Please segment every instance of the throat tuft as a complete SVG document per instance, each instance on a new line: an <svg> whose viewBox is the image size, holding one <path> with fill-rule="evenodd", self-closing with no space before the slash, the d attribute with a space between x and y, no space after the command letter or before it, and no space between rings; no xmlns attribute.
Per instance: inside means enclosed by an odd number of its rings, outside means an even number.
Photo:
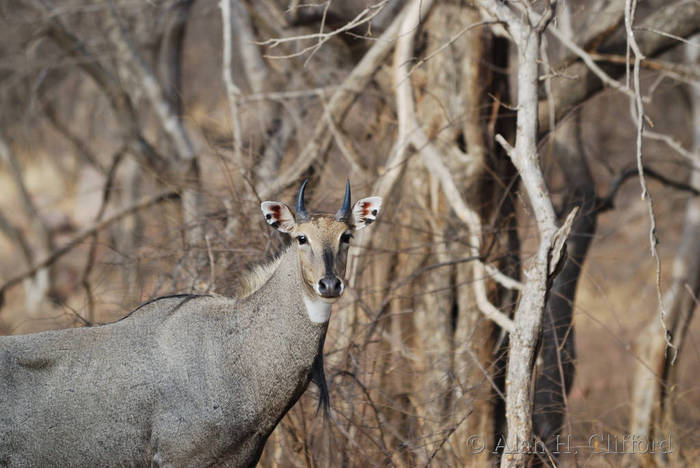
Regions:
<svg viewBox="0 0 700 468"><path fill-rule="evenodd" d="M304 294L304 301L309 319L315 323L325 323L329 321L331 310L331 304L320 300L315 300L308 297Z"/></svg>

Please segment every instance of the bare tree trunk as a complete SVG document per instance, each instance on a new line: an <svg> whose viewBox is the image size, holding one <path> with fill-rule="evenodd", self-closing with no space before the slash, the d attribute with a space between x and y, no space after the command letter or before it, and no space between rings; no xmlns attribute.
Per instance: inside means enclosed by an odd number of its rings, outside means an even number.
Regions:
<svg viewBox="0 0 700 468"><path fill-rule="evenodd" d="M565 417L567 409L566 399L573 383L575 371L575 353L573 316L576 290L587 251L596 230L597 214L595 184L586 161L580 136L580 113L557 131L554 143L555 157L564 175L567 184L561 213L568 213L578 206L578 213L574 221L567 245L567 258L563 267L552 283L543 319L543 329L541 351L541 364L536 381L534 419L536 435L547 444L553 453L557 447L557 436L563 435Z"/></svg>
<svg viewBox="0 0 700 468"><path fill-rule="evenodd" d="M241 93L239 87L234 83L232 67L233 61L233 32L232 4L237 3L232 0L221 0L219 6L221 10L222 26L222 74L229 106L229 113L230 113L234 159L239 171L243 170L242 143L242 137L240 117L240 113L238 105L238 99ZM230 219L228 223L233 223L235 228L236 219Z"/></svg>
<svg viewBox="0 0 700 468"><path fill-rule="evenodd" d="M673 405L676 395L674 390L677 377L678 359L681 354L690 323L700 295L700 198L696 196L689 199L686 207L685 221L680 244L673 264L671 285L664 295L665 322L669 337L664 336L664 328L657 314L652 318L635 343L638 359L633 383L632 414L629 432L644 440L654 439L659 440L672 439L675 432ZM626 457L627 466L640 466L646 462L667 465L673 456L678 462L680 447L676 447L671 454L659 449L656 454L637 454ZM696 156L700 155L700 91L692 86L688 88L691 96L692 117L691 126L694 133L694 152ZM696 63L698 58L697 48L687 47L687 58L689 63ZM689 185L700 188L700 171L692 170ZM673 344L673 348L667 346L667 338Z"/></svg>
<svg viewBox="0 0 700 468"><path fill-rule="evenodd" d="M414 72L415 89L424 88L427 92L417 95L417 113L428 136L439 151L460 193L469 206L479 207L478 217L490 223L497 219L514 220L511 203L506 194L515 171L503 151L495 147L490 129L512 135L514 120L504 116L499 107L494 115L492 95L507 102L507 82L483 64L490 63L506 68L507 54L508 44L504 41L494 40L483 26L478 11L470 7L439 4L427 21L428 41L425 54L431 59ZM426 300L423 308L417 311L416 318L425 317L415 327L420 339L435 354L431 362L431 381L439 382L439 386L432 385L428 408L432 408L433 423L424 425L423 434L442 433L429 448L433 450L432 459L442 463L480 466L489 462L497 429L496 411L500 398L493 386L496 376L493 351L498 329L492 321L484 319L472 285L476 282L486 283L490 301L500 308L510 302L490 278L477 274L472 261L443 266L428 275L427 289L443 296L432 305ZM462 240L473 235L484 238L484 244L491 246L487 255L494 258L508 258L508 236L515 233L507 223L486 232L471 233L472 226L454 222L452 206L442 195L428 209L436 218L431 230L438 233L433 245L436 263L447 263L451 260L469 258L474 250ZM478 453L463 442L476 433L484 444L484 450ZM431 54L455 37L461 37L438 55ZM431 179L436 194L441 195L440 179L433 175ZM507 260L496 264L500 268L511 262ZM507 272L518 276L518 267ZM441 253L442 244L446 244L447 250Z"/></svg>
<svg viewBox="0 0 700 468"><path fill-rule="evenodd" d="M506 23L510 34L518 48L518 102L516 143L512 148L500 134L497 139L507 150L520 175L532 207L540 236L540 243L536 253L525 273L526 279L514 317L515 326L510 336L510 346L506 377L506 401L507 435L504 454L501 460L501 467L527 465L532 451L532 401L531 382L534 365L536 343L540 337L541 323L551 279L558 266L572 217L568 217L563 229L557 231L554 212L539 164L536 143L537 139L538 85L538 62L541 35L553 13L549 4L541 18L529 13L520 15L505 5L482 1L478 4L493 16Z"/></svg>
<svg viewBox="0 0 700 468"><path fill-rule="evenodd" d="M387 424L393 427L388 443L397 451L397 458L409 466L425 465L427 461L424 448L419 442L423 424L436 415L422 414L420 410L425 393L421 393L426 383L436 385L432 372L419 368L420 356L426 357L431 364L437 364L434 354L439 354L441 348L439 324L443 321L443 310L433 309L430 324L418 319L416 312L424 302L425 291L421 284L411 283L400 289L391 288L383 300L388 301L382 334L386 343L385 370L380 381L380 387L391 405L386 412ZM396 225L387 237L387 248L396 250L395 261L390 270L391 274L384 278L385 284L395 284L408 272L416 271L430 256L430 248L415 249L416 241L430 245L429 235L418 236L408 234L416 229L425 232L430 232L425 219L421 219L421 211L414 209L411 214L400 219L408 221L407 226ZM409 164L404 175L405 184L399 194L398 210L405 212L412 206L421 205L429 196L427 184L419 182L426 180L423 168L413 160ZM433 333L429 342L421 342L425 337L418 328L426 324ZM416 375L423 375L419 381Z"/></svg>
<svg viewBox="0 0 700 468"><path fill-rule="evenodd" d="M424 396L421 406L425 412L420 433L442 435L431 438L426 447L435 462L447 464L467 460L461 450L463 444L449 444L450 449L440 447L450 441L458 441L465 431L479 432L484 418L490 419L489 385L483 385L483 377L477 365L462 347L468 346L476 348L489 338L492 325L488 324L475 332L480 316L469 286L473 280L473 267L468 264L451 264L450 259L470 257L470 248L457 240L467 232L463 225L454 222L450 208L440 188L440 180L422 167L425 198L422 204L428 224L425 229L432 234L427 240L431 250L430 263L444 265L420 276L416 281L416 292L421 294L414 316L418 347L427 368L419 375L426 375L415 388L416 393ZM416 97L416 114L427 135L443 156L462 194L474 195L476 182L483 174L486 150L480 116L483 93L482 73L484 30L478 26L481 19L477 11L466 6L442 3L435 6L423 27L427 36L425 55L430 56L463 31L474 28L416 70L412 76ZM451 150L461 142L470 149L467 156ZM460 341L455 340L458 329ZM409 181L415 176L407 175Z"/></svg>
<svg viewBox="0 0 700 468"><path fill-rule="evenodd" d="M500 110L483 105L490 102L490 92L507 101L505 81L493 79L492 89L484 84L489 81L480 68L484 60L484 49L480 18L473 10L441 4L426 20L425 30L429 31L426 54L470 30L470 40L452 45L449 50L433 56L424 66L405 79L398 73L395 79L402 87L411 80L415 89L427 89L425 93L416 92L416 111L427 134L416 140L411 130L413 98L404 93L399 96L400 125L409 124L408 131L399 132L398 159L408 143L422 152L424 138L431 142L430 155L422 159L430 161L430 184L426 184L426 173L411 159L402 179L410 190L399 199L414 204L410 215L401 215L401 224L409 224L420 233L427 231L433 234L426 238L416 233L413 237L429 244L433 254L424 259L437 266L448 258L464 258L473 253L474 246L448 240L459 235L464 226L455 226L451 210L458 184L459 197L465 196L483 206L485 219L496 218L496 212L512 213L512 204L499 202L507 185L498 185L512 178L512 166L498 163L498 155L506 155L488 145L483 120L490 117L497 129L509 133L507 119L501 120ZM396 293L403 297L417 293L412 321L405 321L405 311L410 310L401 299L394 299L386 313L391 338L383 352L399 357L403 353L418 355L417 363L426 362L426 368L414 368L413 373L424 377L403 382L395 393L403 395L411 388L414 396L399 407L402 412L421 410L418 418L392 419L392 425L401 431L395 441L417 444L412 458L402 458L408 463L428 459L442 462L481 463L488 460L489 451L483 451L479 458L455 441L470 433L480 434L489 445L495 431L491 368L494 328L492 323L483 319L470 290L475 281L484 282L483 274L475 275L475 269L467 262L452 264L448 263L422 274ZM385 266L385 274L393 273L395 282L412 269L425 267L422 262L404 262L400 253L394 269ZM410 68L406 61L409 36L402 36L402 45L398 48L394 66ZM405 250L395 229L375 237L375 243L388 238L387 245ZM397 369L416 364L409 359L389 365L388 369ZM497 258L509 242L497 242L492 254ZM392 280L389 276L373 277L372 285ZM415 29L416 17L407 17L406 26ZM393 389L397 379L387 376L386 386ZM468 155L458 150L460 143L472 150ZM449 203L439 189L451 191ZM485 175L484 167L489 164L493 179ZM424 441L411 439L415 433L423 434ZM385 214L405 209L385 207ZM483 197L496 200L492 203L481 203ZM416 426L413 430L400 426L407 423ZM465 220L465 206L462 200L461 214ZM420 258L414 247L410 255ZM447 170L454 180L445 178ZM479 228L476 233L477 240L482 234ZM390 162L387 167L402 166ZM412 215L423 211L418 219ZM392 405L400 405L398 397Z"/></svg>

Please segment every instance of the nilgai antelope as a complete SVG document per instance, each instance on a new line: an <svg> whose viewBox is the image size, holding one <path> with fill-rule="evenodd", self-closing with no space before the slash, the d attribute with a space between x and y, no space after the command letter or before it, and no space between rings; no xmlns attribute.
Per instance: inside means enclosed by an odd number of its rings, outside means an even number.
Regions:
<svg viewBox="0 0 700 468"><path fill-rule="evenodd" d="M144 304L122 320L107 325L45 332L31 335L0 337L0 467L210 466L255 466L271 431L302 394L313 377L325 391L322 350L332 305L342 295L348 245L354 231L373 223L382 203L378 196L360 199L351 210L349 182L341 209L335 215L309 214L304 205L305 182L299 191L295 216L283 202L266 201L260 206L268 224L295 239L278 258L253 270L246 278L247 290L236 298L185 295L160 298Z"/></svg>

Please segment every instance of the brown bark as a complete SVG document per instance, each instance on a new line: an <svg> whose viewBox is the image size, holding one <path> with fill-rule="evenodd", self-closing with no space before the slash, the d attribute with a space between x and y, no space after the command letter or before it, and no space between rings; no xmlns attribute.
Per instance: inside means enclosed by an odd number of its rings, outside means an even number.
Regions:
<svg viewBox="0 0 700 468"><path fill-rule="evenodd" d="M676 36L686 38L700 31L700 3L679 0L660 8L635 25L635 36L642 53L648 57L658 56L678 44L676 39L652 31L661 31ZM573 109L592 97L603 89L603 82L581 62L576 62L563 68L555 66L559 73L552 80L552 96L555 107L555 121L559 121ZM625 55L626 39L622 30L598 47L597 52L608 54ZM539 131L540 135L549 130L550 119L547 104L543 101L539 107ZM625 72L624 64L604 63L599 66L614 79L623 76Z"/></svg>

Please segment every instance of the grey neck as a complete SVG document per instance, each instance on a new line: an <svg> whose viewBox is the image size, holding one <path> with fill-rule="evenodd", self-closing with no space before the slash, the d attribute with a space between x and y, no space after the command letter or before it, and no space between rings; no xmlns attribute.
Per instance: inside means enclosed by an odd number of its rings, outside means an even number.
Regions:
<svg viewBox="0 0 700 468"><path fill-rule="evenodd" d="M267 401L269 414L284 415L305 390L311 378L321 387L322 401L327 406L327 389L323 369L323 346L328 323L314 323L309 317L304 299L305 294L296 245L292 245L284 252L279 260L277 268L265 284L243 300L243 310L249 315L252 326L256 329L255 338L250 344L250 349L256 353L258 380L257 386L277 395L276 399ZM275 418L268 421L270 431L279 420Z"/></svg>
<svg viewBox="0 0 700 468"><path fill-rule="evenodd" d="M327 323L314 323L309 317L305 300L306 293L302 277L296 244L292 244L281 254L277 268L265 284L243 301L250 305L261 314L265 314L270 326L279 337L286 336L306 342L310 340L317 344L324 338L327 328Z"/></svg>

